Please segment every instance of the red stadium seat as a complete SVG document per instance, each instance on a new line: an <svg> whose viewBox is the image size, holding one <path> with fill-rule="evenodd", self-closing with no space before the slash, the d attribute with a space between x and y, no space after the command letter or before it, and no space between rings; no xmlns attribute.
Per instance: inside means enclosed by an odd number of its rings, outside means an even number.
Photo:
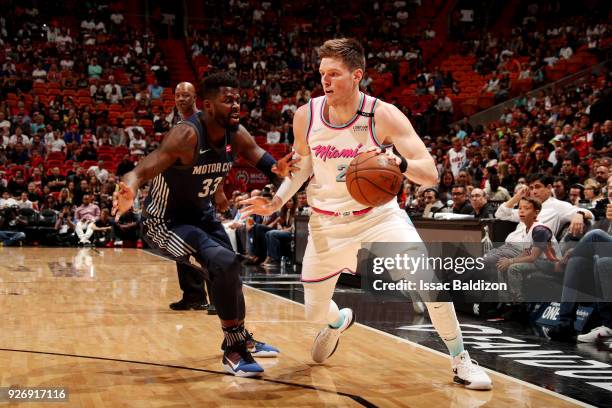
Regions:
<svg viewBox="0 0 612 408"><path fill-rule="evenodd" d="M62 167L64 163L63 162L62 160L52 159L48 160L47 159L46 166L50 168L57 167Z"/></svg>
<svg viewBox="0 0 612 408"><path fill-rule="evenodd" d="M117 146L116 148L115 146L114 153L115 157L119 157L121 160L123 156L124 155L129 153L129 149L127 147L123 146Z"/></svg>
<svg viewBox="0 0 612 408"><path fill-rule="evenodd" d="M48 160L63 160L64 156L65 155L61 152L50 152L47 157Z"/></svg>
<svg viewBox="0 0 612 408"><path fill-rule="evenodd" d="M8 172L13 176L20 170L25 177L27 175L25 167L20 165L13 165L8 168Z"/></svg>

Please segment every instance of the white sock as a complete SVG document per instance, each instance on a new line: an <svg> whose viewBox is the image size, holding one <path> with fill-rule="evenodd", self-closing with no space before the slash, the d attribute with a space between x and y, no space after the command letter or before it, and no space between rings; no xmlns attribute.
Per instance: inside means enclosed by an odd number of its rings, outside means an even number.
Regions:
<svg viewBox="0 0 612 408"><path fill-rule="evenodd" d="M465 350L464 349L462 335L456 315L453 303L449 302L427 302L426 305L428 309L430 318L434 327L446 345L451 356L455 357Z"/></svg>

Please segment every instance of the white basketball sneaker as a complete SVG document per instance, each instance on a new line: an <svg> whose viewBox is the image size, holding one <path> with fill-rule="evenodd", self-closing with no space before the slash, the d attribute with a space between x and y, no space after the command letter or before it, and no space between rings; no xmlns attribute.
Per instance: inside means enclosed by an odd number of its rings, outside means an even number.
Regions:
<svg viewBox="0 0 612 408"><path fill-rule="evenodd" d="M474 361L471 360L468 352L464 351L460 354L453 358L452 367L455 375L453 381L465 386L465 388L477 390L489 390L492 388L492 384L491 380L484 370Z"/></svg>
<svg viewBox="0 0 612 408"><path fill-rule="evenodd" d="M602 342L612 337L612 329L605 326L601 326L591 330L589 333L577 336L577 341L587 343L593 343Z"/></svg>
<svg viewBox="0 0 612 408"><path fill-rule="evenodd" d="M327 326L320 331L314 341L311 352L312 358L316 363L322 363L327 359L333 355L337 348L341 334L353 325L356 317L351 308L345 308L341 310L346 318L343 323L338 329Z"/></svg>

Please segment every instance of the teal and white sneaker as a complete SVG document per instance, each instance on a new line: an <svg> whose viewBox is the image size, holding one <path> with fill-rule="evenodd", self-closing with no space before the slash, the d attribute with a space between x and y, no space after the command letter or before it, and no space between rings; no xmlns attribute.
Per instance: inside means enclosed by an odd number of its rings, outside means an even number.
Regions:
<svg viewBox="0 0 612 408"><path fill-rule="evenodd" d="M345 317L343 324L338 328L333 328L328 325L320 331L314 341L311 352L312 359L318 363L322 363L334 354L338 346L341 334L350 328L355 323L355 315L352 309L348 308L345 308L341 310Z"/></svg>

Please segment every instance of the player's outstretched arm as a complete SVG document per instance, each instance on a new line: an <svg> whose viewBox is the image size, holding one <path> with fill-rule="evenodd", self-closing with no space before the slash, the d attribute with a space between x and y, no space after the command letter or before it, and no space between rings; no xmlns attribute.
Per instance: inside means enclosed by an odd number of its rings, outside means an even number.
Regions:
<svg viewBox="0 0 612 408"><path fill-rule="evenodd" d="M147 181L152 179L177 162L184 164L190 164L193 159L197 142L197 135L192 127L185 125L180 125L171 129L167 134L161 144L155 151L144 157L132 171L124 175L122 181L119 185L119 191L116 193L113 205L113 214L117 219L132 207L134 199L139 187Z"/></svg>
<svg viewBox="0 0 612 408"><path fill-rule="evenodd" d="M243 219L253 214L258 214L264 216L270 215L281 208L286 201L293 196L310 177L313 171L309 148L307 144L306 137L308 122L308 105L303 105L295 112L293 123L294 136L295 136L293 148L299 162L294 164L290 177L286 177L272 200L267 200L261 197L254 197L243 201L242 203L247 205L241 212Z"/></svg>
<svg viewBox="0 0 612 408"><path fill-rule="evenodd" d="M266 151L256 144L255 140L243 126L240 126L235 137L238 152L247 162L261 171L275 184L279 185L284 177L288 176L293 171L298 171L296 164L300 159L293 159L290 154L277 161Z"/></svg>
<svg viewBox="0 0 612 408"><path fill-rule="evenodd" d="M397 150L407 161L407 169L405 173L406 177L417 184L426 185L437 185L438 181L438 174L435 162L422 141L414 129L408 118L394 105L382 102L375 111L375 119L376 133L382 136L382 144L393 144Z"/></svg>

